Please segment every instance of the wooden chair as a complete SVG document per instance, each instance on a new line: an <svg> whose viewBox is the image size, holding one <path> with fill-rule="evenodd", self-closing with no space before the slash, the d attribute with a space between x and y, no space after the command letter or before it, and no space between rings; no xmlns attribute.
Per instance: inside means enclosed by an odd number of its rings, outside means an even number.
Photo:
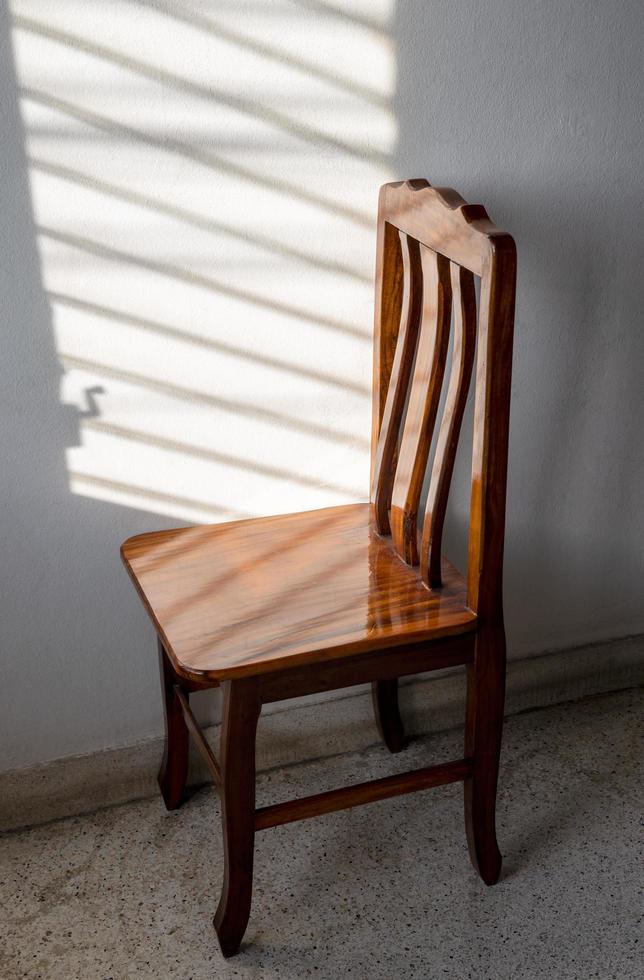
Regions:
<svg viewBox="0 0 644 980"><path fill-rule="evenodd" d="M177 808L184 798L190 732L221 796L225 862L223 887L214 922L224 956L237 952L250 916L255 832L284 823L454 781L464 781L466 828L472 862L487 885L497 881L502 863L495 832L495 805L505 687L505 643L502 606L502 569L516 256L513 238L496 228L482 207L468 204L452 189L434 189L424 179L383 185L379 199L376 282L371 503L140 535L123 544L122 558L158 633L166 719L166 748L158 781L168 810ZM262 704L371 681L376 722L386 746L395 753L405 746L397 695L398 677L460 664L468 668L464 758L299 799L255 808L255 737ZM476 348L473 455L467 578L441 556L441 538L454 461ZM218 685L224 690L220 762L216 760L191 711L189 693ZM418 527L419 506L446 363L453 307L454 332L452 364L434 458L422 531ZM478 328L474 276L481 279Z"/></svg>

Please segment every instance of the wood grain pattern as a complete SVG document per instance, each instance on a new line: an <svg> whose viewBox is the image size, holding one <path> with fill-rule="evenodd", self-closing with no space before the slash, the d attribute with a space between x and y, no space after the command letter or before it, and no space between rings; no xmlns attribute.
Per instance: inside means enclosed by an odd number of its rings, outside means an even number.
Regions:
<svg viewBox="0 0 644 980"><path fill-rule="evenodd" d="M393 545L401 558L411 566L419 562L417 521L420 498L440 398L448 347L451 307L450 264L443 256L421 245L421 261L423 277L422 317L409 399L392 491L390 520Z"/></svg>
<svg viewBox="0 0 644 980"><path fill-rule="evenodd" d="M401 424L405 406L421 321L423 290L423 276L419 243L401 233L400 241L403 269L403 293L401 319L389 380L389 384L376 449L373 471L372 498L375 510L375 522L379 533L385 535L390 533L389 515Z"/></svg>
<svg viewBox="0 0 644 980"><path fill-rule="evenodd" d="M367 503L296 514L147 534L130 539L123 547L123 559L159 631L176 671L182 676L198 679L205 675L218 680L314 662L322 656L326 660L473 630L477 618L465 606L465 581L447 562L444 569L445 587L438 593L427 592L416 573L398 560L389 543L375 532Z"/></svg>
<svg viewBox="0 0 644 980"><path fill-rule="evenodd" d="M420 557L421 575L425 583L431 588L439 588L441 584L441 555L442 535L449 492L463 416L469 391L476 343L476 300L473 274L464 268L451 262L452 303L454 312L454 336L450 377L432 471L425 513Z"/></svg>
<svg viewBox="0 0 644 980"><path fill-rule="evenodd" d="M502 621L502 583L512 355L516 274L516 252L513 239L507 235L497 239L482 279L476 372L469 541L468 546L468 605L492 624Z"/></svg>
<svg viewBox="0 0 644 980"><path fill-rule="evenodd" d="M491 255L498 245L511 237L495 226L483 206L467 204L454 189L432 187L426 179L414 179L383 185L379 201L379 220L387 223L476 274L482 276Z"/></svg>
<svg viewBox="0 0 644 980"><path fill-rule="evenodd" d="M384 219L383 211L385 196L385 187L380 190L377 228L373 361L371 453L370 487L374 486L374 467L382 418L387 397L401 319L404 285L404 272L400 241L400 231Z"/></svg>

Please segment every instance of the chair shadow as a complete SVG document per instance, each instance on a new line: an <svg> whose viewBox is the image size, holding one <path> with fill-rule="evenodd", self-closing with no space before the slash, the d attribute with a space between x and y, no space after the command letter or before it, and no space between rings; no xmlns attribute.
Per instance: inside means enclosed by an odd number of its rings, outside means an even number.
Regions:
<svg viewBox="0 0 644 980"><path fill-rule="evenodd" d="M637 721L634 709L631 716L615 709L615 695L608 694L569 703L561 728L568 731L568 737L555 730L550 737L552 752L537 773L531 773L534 750L528 749L505 759L502 768L502 781L507 788L500 793L501 813L512 821L512 831L501 841L504 852L502 880L509 880L559 853L564 865L573 846L579 842L595 838L611 797L624 797L621 787L637 785L641 765L636 740ZM527 782L535 805L528 810L523 806L513 819L512 782L517 779ZM514 718L514 726L539 724L539 711ZM577 738L569 738L573 728Z"/></svg>

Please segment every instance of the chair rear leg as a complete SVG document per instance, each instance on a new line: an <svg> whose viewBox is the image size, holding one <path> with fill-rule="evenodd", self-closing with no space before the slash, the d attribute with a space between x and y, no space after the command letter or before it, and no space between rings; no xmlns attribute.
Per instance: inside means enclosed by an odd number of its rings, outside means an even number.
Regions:
<svg viewBox="0 0 644 980"><path fill-rule="evenodd" d="M222 822L224 841L224 877L221 896L214 923L223 955L227 958L237 952L248 923L252 898L255 819L255 744L257 724L261 708L256 681L252 678L248 680L230 681L223 683L223 710L220 760L222 776L221 793Z"/></svg>
<svg viewBox="0 0 644 980"><path fill-rule="evenodd" d="M476 638L475 661L467 666L467 701L465 735L465 754L473 763L472 775L465 780L465 822L470 854L473 865L488 886L496 883L500 875L502 860L496 837L495 816L498 773L502 731L505 693L505 669L506 659L504 630L500 628L481 631Z"/></svg>
<svg viewBox="0 0 644 980"><path fill-rule="evenodd" d="M381 737L390 752L396 753L405 748L408 743L408 739L405 734L398 703L398 678L384 680L372 681L372 699L377 727Z"/></svg>
<svg viewBox="0 0 644 980"><path fill-rule="evenodd" d="M158 646L166 732L164 753L158 777L158 781L167 810L177 809L184 800L188 769L189 735L180 704L174 689L176 684L180 684L180 680L175 673L163 646L159 639Z"/></svg>

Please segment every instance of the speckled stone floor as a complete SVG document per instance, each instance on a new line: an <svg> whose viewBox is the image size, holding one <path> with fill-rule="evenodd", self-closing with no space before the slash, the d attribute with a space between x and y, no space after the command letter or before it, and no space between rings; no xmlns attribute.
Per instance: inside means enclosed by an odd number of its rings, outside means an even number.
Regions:
<svg viewBox="0 0 644 980"><path fill-rule="evenodd" d="M644 976L643 962L638 959L638 822L641 812L641 749L635 737L643 695L630 691L528 713L507 721L499 804L499 837L505 860L502 881L486 889L469 866L462 822L462 789L456 784L260 833L257 840L254 904L242 952L229 961L222 960L210 921L218 898L221 864L218 803L211 790L200 790L181 811L168 815L157 798L0 837L0 977L57 980L123 980L127 978L356 978L360 980L419 978L626 980ZM380 748L269 773L259 778L259 801L268 802L455 756L460 749L460 732L449 732L416 742L397 758Z"/></svg>

